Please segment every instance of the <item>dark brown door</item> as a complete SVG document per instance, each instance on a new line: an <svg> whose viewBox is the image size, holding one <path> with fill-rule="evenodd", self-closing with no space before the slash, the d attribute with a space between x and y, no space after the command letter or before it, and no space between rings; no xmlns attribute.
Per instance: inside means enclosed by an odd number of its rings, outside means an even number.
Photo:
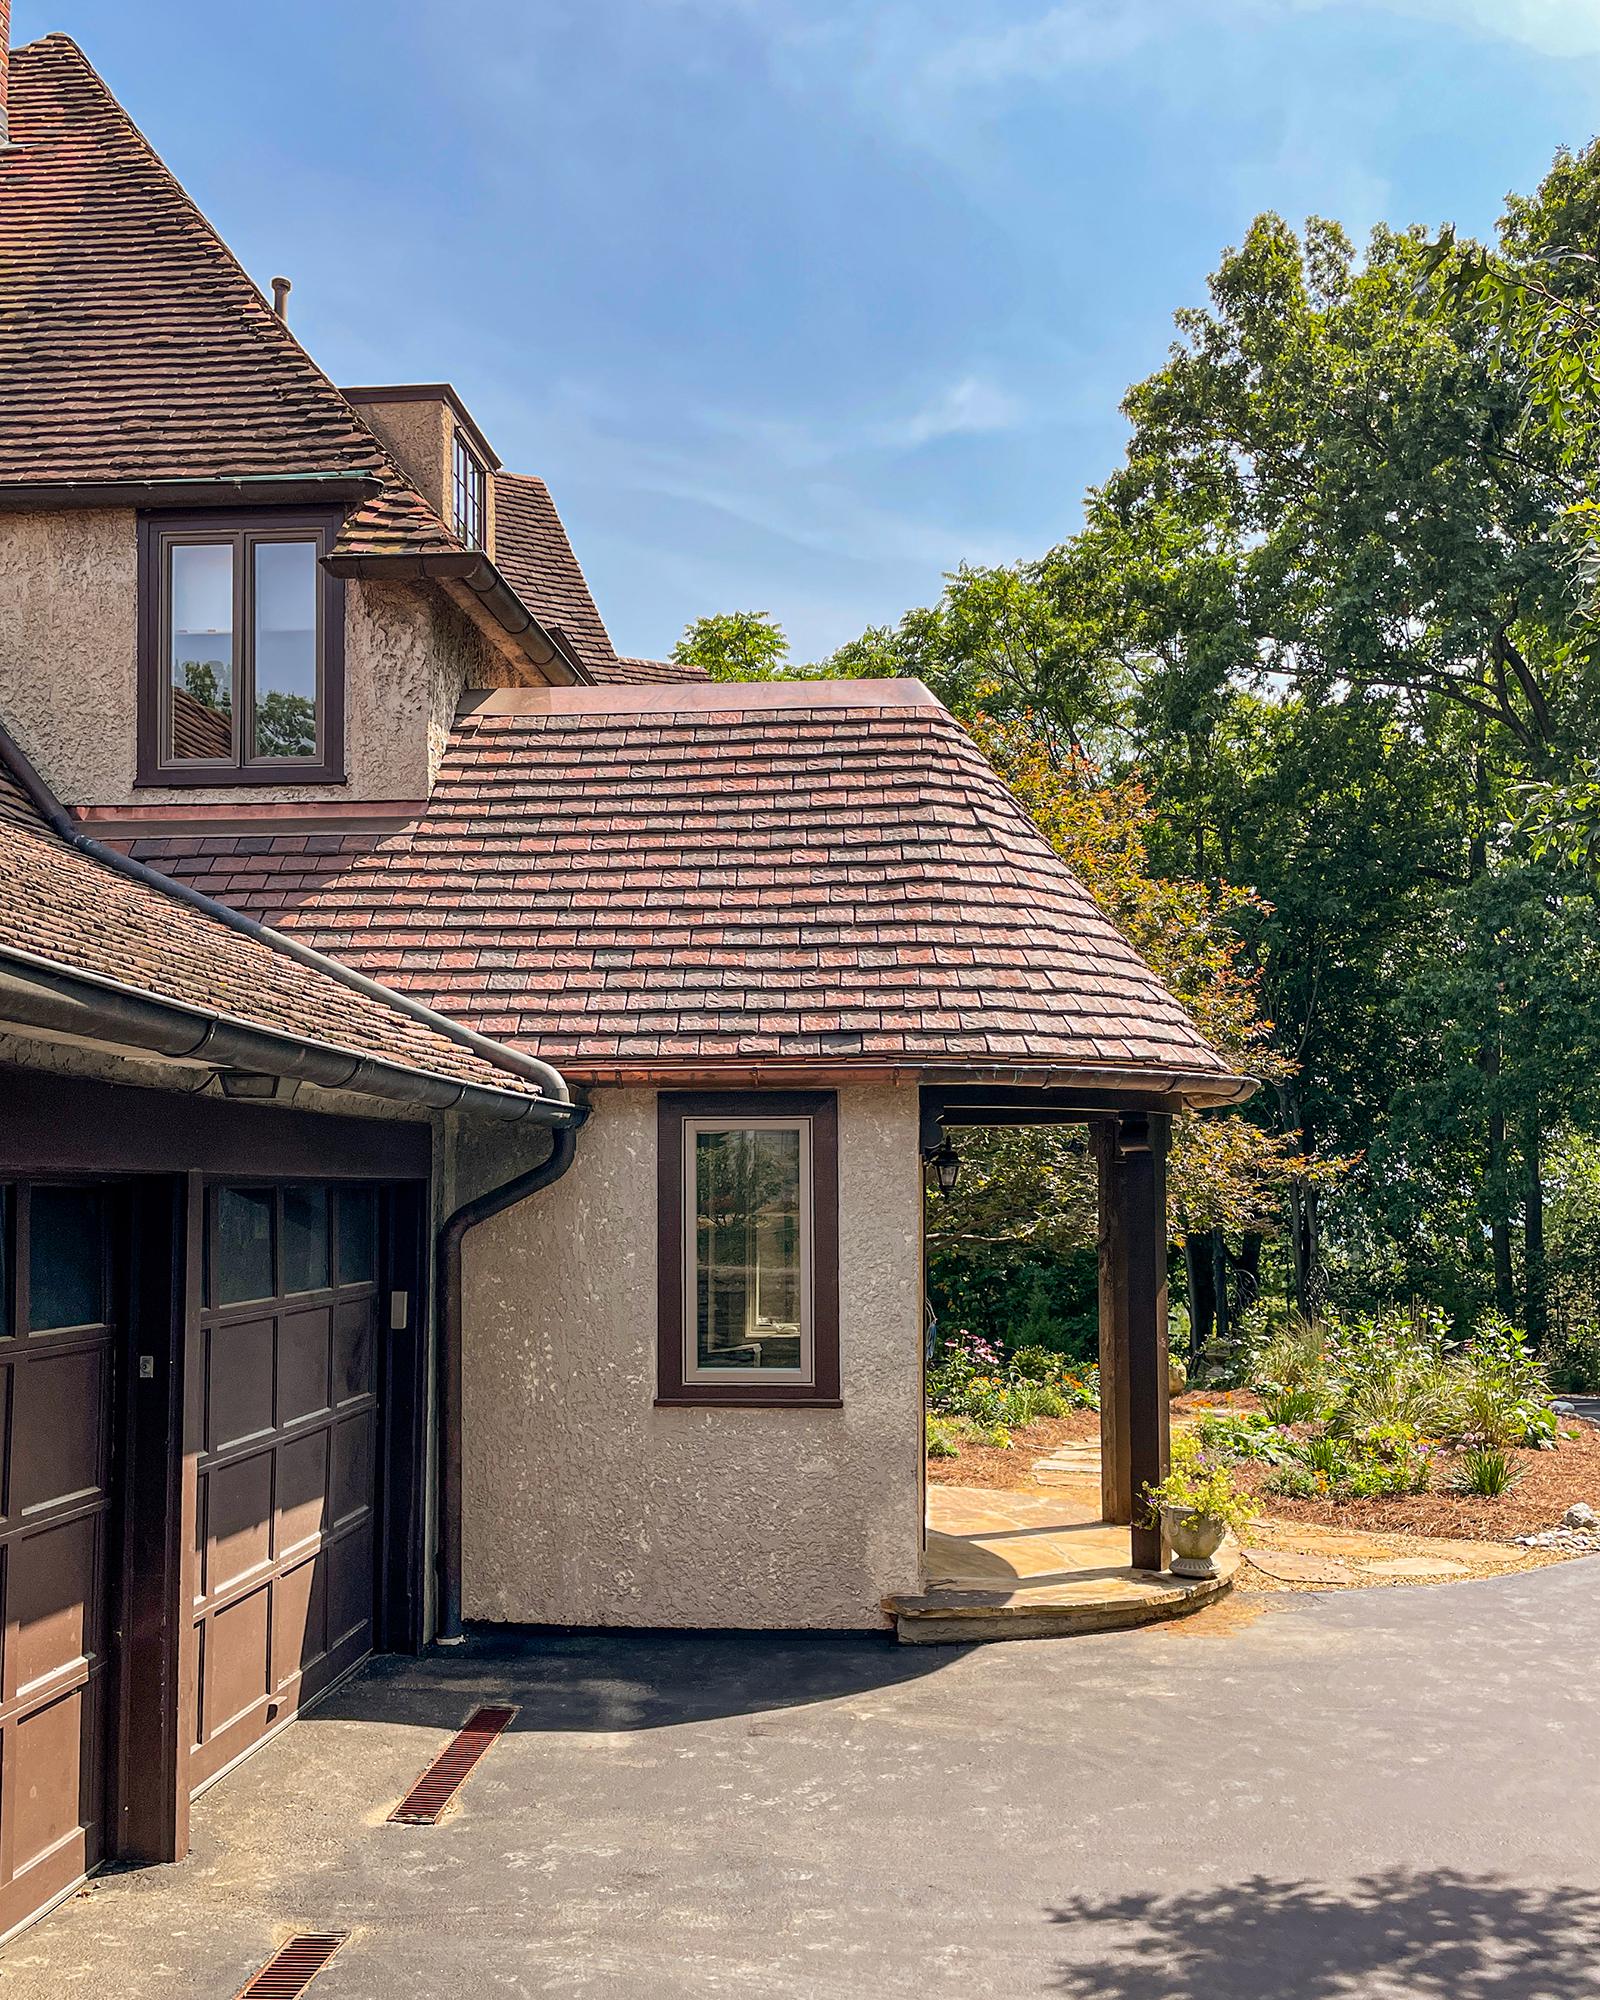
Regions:
<svg viewBox="0 0 1600 2000"><path fill-rule="evenodd" d="M37 1185L0 1188L0 1664L0 1936L54 1900L103 1856L108 1552L111 1531L112 1353L105 1193L92 1187Z"/></svg>
<svg viewBox="0 0 1600 2000"><path fill-rule="evenodd" d="M373 1648L378 1413L376 1199L372 1189L294 1185L214 1187L208 1197L205 1305L187 1364L186 1448L196 1464L191 1787L203 1786Z"/></svg>

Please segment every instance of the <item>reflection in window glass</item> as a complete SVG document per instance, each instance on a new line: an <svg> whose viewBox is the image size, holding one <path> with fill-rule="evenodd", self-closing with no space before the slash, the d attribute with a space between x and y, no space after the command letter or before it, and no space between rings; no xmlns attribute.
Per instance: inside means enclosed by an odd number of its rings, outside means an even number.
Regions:
<svg viewBox="0 0 1600 2000"><path fill-rule="evenodd" d="M99 1324L104 1316L104 1262L101 1196L96 1189L41 1187L31 1190L29 1220L29 1325L34 1331Z"/></svg>
<svg viewBox="0 0 1600 2000"><path fill-rule="evenodd" d="M11 1286L14 1200L13 1190L8 1186L0 1185L0 1339L11 1334L12 1287Z"/></svg>
<svg viewBox="0 0 1600 2000"><path fill-rule="evenodd" d="M306 541L261 541L254 545L254 627L253 632L254 754L259 757L312 758L317 754L317 543Z"/></svg>
<svg viewBox="0 0 1600 2000"><path fill-rule="evenodd" d="M806 1366L802 1220L805 1209L803 1142L800 1127L754 1127L693 1131L693 1180L695 1211L695 1366L702 1371L801 1370Z"/></svg>
<svg viewBox="0 0 1600 2000"><path fill-rule="evenodd" d="M329 1200L326 1188L312 1186L285 1188L283 1200L283 1291L300 1292L326 1288L330 1282Z"/></svg>
<svg viewBox="0 0 1600 2000"><path fill-rule="evenodd" d="M339 1195L339 1284L344 1285L373 1282L376 1274L376 1197L371 1189L356 1188L341 1191Z"/></svg>
<svg viewBox="0 0 1600 2000"><path fill-rule="evenodd" d="M170 754L177 759L232 759L233 753L234 582L232 545L180 544L170 547Z"/></svg>
<svg viewBox="0 0 1600 2000"><path fill-rule="evenodd" d="M216 1281L217 1303L223 1306L273 1297L273 1195L265 1189L226 1188L218 1191L216 1213Z"/></svg>

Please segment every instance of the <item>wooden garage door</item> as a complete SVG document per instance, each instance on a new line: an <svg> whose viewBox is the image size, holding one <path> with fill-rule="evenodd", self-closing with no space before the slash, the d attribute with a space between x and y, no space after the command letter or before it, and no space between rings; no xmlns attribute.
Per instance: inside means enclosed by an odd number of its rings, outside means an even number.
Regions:
<svg viewBox="0 0 1600 2000"><path fill-rule="evenodd" d="M192 1788L201 1787L372 1649L374 1623L377 1431L376 1196L372 1189L295 1185L218 1187L208 1194L205 1308L187 1367L187 1449L196 1455Z"/></svg>
<svg viewBox="0 0 1600 2000"><path fill-rule="evenodd" d="M51 1901L103 1858L107 1619L105 1601L110 1533L112 1337L109 1321L106 1196L95 1188L36 1185L0 1188L0 1736L0 1936Z"/></svg>

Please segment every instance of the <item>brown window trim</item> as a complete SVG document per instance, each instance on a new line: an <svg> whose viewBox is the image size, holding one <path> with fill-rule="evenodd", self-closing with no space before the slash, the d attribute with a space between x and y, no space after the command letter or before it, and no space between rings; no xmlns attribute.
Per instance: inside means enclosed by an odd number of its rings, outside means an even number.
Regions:
<svg viewBox="0 0 1600 2000"><path fill-rule="evenodd" d="M343 518L338 509L273 510L141 515L138 528L137 711L136 787L250 787L345 783L345 706L344 583L324 567ZM323 753L316 759L275 759L245 764L242 727L236 727L236 754L233 760L164 760L164 695L167 679L163 654L163 553L166 542L185 538L237 536L248 533L291 536L314 534L319 544L319 642L317 701ZM236 707L241 726L246 706L242 696ZM242 651L243 633L236 635L236 650Z"/></svg>
<svg viewBox="0 0 1600 2000"><path fill-rule="evenodd" d="M663 1092L658 1096L657 1171L657 1405L684 1406L840 1408L838 1118L835 1092ZM812 1383L702 1383L683 1379L685 1244L683 1201L685 1121L692 1118L810 1118L811 1131L812 1234L811 1245L811 1308L813 1376Z"/></svg>

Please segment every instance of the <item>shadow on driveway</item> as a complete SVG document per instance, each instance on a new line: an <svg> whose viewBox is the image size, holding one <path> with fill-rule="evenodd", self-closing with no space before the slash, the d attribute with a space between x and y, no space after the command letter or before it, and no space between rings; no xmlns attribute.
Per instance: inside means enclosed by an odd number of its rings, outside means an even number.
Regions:
<svg viewBox="0 0 1600 2000"><path fill-rule="evenodd" d="M923 1679L971 1652L972 1647L900 1647L889 1635L796 1633L584 1632L492 1628L471 1630L462 1646L435 1648L420 1660L380 1655L361 1675L318 1705L317 1717L455 1729L476 1701L513 1700L520 1706L513 1728L522 1731L596 1733L645 1731L811 1706L893 1688Z"/></svg>
<svg viewBox="0 0 1600 2000"><path fill-rule="evenodd" d="M1528 1887L1491 1875L1391 1870L1338 1886L1255 1876L1237 1884L1173 1894L1074 1899L1052 1912L1054 1922L1074 1927L1083 1957L1060 1971L1058 1990L1099 2000L1314 2000L1356 1995L1425 2000L1567 2000L1600 1991L1600 1893L1580 1887Z"/></svg>

